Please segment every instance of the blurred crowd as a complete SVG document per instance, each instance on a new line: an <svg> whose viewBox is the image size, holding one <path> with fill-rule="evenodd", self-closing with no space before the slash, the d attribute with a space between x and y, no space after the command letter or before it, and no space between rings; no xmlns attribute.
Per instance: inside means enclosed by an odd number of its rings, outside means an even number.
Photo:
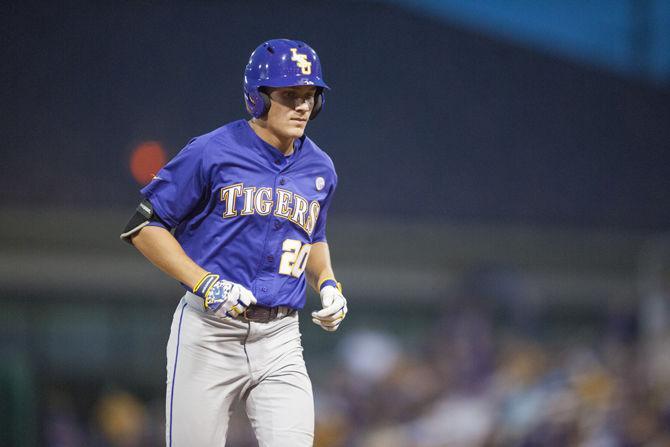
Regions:
<svg viewBox="0 0 670 447"><path fill-rule="evenodd" d="M607 304L592 310L590 320L588 306L565 316L531 293L518 275L508 272L480 272L467 279L455 299L444 303L432 327L419 339L406 344L399 330L383 331L364 328L346 332L339 348L339 367L317 391L317 447L670 447L670 253L667 244L663 250L653 250L640 275L639 296L605 296Z"/></svg>
<svg viewBox="0 0 670 447"><path fill-rule="evenodd" d="M338 333L338 346L329 358L325 374L313 375L317 418L315 447L573 447L670 447L670 286L670 281L657 283L645 297L624 299L598 311L598 318L588 324L557 323L526 300L511 299L517 292L504 293L505 284L497 279L493 283L493 297L477 288L464 288L465 292L437 310L429 326L416 337L408 338L400 327L373 328L354 322ZM164 444L164 407L160 395L148 402L124 390L114 389L101 394L88 421L77 418L67 400L57 394L49 399L45 423L46 445L54 447L116 447L159 446ZM227 446L257 446L245 416L237 413L231 426ZM475 283L487 283L477 276Z"/></svg>
<svg viewBox="0 0 670 447"><path fill-rule="evenodd" d="M670 445L670 369L659 363L670 354L670 344L651 351L618 333L605 331L594 340L580 341L566 333L563 339L543 342L517 332L498 333L483 313L466 311L448 317L436 328L423 346L403 347L395 337L387 333L363 331L346 335L343 366L317 394L318 446L402 447L568 446L599 447L639 446L658 447Z"/></svg>

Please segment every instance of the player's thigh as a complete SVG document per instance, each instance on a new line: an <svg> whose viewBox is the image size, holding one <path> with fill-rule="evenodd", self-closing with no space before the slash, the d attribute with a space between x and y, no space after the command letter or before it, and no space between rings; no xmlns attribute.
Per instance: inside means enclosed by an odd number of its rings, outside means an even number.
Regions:
<svg viewBox="0 0 670 447"><path fill-rule="evenodd" d="M196 312L183 305L183 300L178 307L174 317L167 349L166 426L166 446L174 447L222 446L225 440L231 409L239 396L246 379L245 369L236 370L238 363L246 367L244 362L228 361L219 353L213 352L202 340L207 338L207 329ZM228 360L236 358L239 354L231 350Z"/></svg>
<svg viewBox="0 0 670 447"><path fill-rule="evenodd" d="M246 402L247 414L259 443L259 447L295 447L312 446L313 442L314 422L314 406L312 386L306 370L301 350L296 349L284 358L281 364L250 390Z"/></svg>

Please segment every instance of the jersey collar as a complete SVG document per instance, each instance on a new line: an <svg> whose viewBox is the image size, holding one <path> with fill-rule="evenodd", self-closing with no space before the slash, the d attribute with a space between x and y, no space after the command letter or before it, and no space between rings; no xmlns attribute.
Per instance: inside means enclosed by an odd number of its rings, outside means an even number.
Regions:
<svg viewBox="0 0 670 447"><path fill-rule="evenodd" d="M285 168L294 162L299 158L305 145L306 135L304 135L300 138L294 141L294 150L292 154L288 156L285 155L275 147L266 142L257 135L246 120L242 120L248 134L251 144L270 164L276 168L283 169Z"/></svg>

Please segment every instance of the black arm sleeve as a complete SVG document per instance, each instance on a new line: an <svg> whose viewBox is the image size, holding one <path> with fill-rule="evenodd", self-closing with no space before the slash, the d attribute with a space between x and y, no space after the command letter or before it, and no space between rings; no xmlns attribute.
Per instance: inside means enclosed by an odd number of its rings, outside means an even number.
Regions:
<svg viewBox="0 0 670 447"><path fill-rule="evenodd" d="M138 206L126 225L120 237L124 241L132 245L132 236L138 232L152 221L157 222L169 230L169 226L155 213L152 204L147 200L143 200Z"/></svg>

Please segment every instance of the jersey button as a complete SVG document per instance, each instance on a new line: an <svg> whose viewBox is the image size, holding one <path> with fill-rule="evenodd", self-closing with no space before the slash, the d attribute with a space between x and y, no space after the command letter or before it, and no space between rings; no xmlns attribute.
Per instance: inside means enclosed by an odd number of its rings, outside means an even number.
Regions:
<svg viewBox="0 0 670 447"><path fill-rule="evenodd" d="M261 290L262 292L266 292L268 291L267 287L262 287Z"/></svg>
<svg viewBox="0 0 670 447"><path fill-rule="evenodd" d="M278 165L282 162L278 159L275 159L274 163Z"/></svg>
<svg viewBox="0 0 670 447"><path fill-rule="evenodd" d="M282 227L282 223L278 221L274 221L274 229L277 230L281 228Z"/></svg>
<svg viewBox="0 0 670 447"><path fill-rule="evenodd" d="M275 262L274 261L274 256L270 255L269 254L266 258L269 263Z"/></svg>
<svg viewBox="0 0 670 447"><path fill-rule="evenodd" d="M284 185L288 182L287 181L285 178L281 178L279 182L281 186L282 185Z"/></svg>

